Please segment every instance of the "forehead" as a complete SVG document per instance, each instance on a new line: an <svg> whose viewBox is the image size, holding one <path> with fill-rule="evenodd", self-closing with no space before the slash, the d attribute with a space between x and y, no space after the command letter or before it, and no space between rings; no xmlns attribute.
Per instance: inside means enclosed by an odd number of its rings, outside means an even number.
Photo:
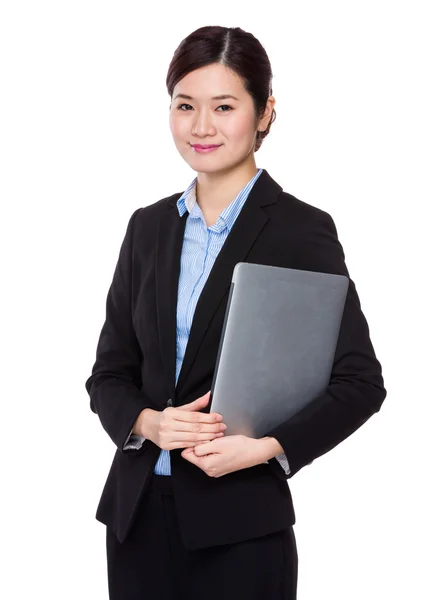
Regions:
<svg viewBox="0 0 425 600"><path fill-rule="evenodd" d="M215 96L226 94L232 95L241 100L247 93L243 85L243 81L235 72L221 64L212 64L194 70L181 79L175 86L173 92L173 98L178 94L183 94L188 95L197 100L210 100Z"/></svg>

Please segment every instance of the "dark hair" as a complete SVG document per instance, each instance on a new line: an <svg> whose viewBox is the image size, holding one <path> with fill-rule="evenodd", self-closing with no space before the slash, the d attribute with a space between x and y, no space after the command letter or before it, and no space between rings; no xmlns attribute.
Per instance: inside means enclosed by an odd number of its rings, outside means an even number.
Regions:
<svg viewBox="0 0 425 600"><path fill-rule="evenodd" d="M269 59L265 50L258 40L250 33L238 27L206 26L196 30L183 39L175 51L169 67L166 79L166 84L168 92L171 98L175 86L182 78L195 69L214 63L220 63L232 70L241 77L244 86L253 99L255 110L255 118L258 119L264 112L268 97L273 93L271 84L273 76ZM276 113L273 109L266 131L258 132L254 151L259 149L263 140L269 132L271 124L276 119Z"/></svg>

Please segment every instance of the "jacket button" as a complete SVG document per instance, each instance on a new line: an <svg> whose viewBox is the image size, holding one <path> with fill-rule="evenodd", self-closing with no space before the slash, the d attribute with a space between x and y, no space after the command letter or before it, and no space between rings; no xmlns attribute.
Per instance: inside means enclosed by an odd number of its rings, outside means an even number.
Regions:
<svg viewBox="0 0 425 600"><path fill-rule="evenodd" d="M167 407L173 406L172 405L172 400L171 398L167 400Z"/></svg>

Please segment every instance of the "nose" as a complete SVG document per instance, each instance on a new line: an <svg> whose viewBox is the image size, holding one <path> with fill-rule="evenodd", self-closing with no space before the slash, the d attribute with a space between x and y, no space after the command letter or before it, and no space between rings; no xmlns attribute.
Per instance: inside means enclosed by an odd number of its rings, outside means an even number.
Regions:
<svg viewBox="0 0 425 600"><path fill-rule="evenodd" d="M202 137L206 135L215 135L215 131L214 119L209 109L204 109L206 110L201 110L195 113L195 116L192 129L192 134Z"/></svg>

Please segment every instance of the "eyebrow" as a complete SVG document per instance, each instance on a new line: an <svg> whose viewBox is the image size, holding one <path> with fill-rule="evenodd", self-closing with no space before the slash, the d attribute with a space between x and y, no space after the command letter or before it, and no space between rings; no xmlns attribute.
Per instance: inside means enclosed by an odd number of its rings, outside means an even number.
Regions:
<svg viewBox="0 0 425 600"><path fill-rule="evenodd" d="M210 99L213 100L223 100L228 99L230 98L238 101L239 99L232 95L228 94L223 94L221 95L215 96ZM181 98L190 100L194 100L194 98L188 95L184 94L177 94L174 99L175 100L180 97Z"/></svg>

